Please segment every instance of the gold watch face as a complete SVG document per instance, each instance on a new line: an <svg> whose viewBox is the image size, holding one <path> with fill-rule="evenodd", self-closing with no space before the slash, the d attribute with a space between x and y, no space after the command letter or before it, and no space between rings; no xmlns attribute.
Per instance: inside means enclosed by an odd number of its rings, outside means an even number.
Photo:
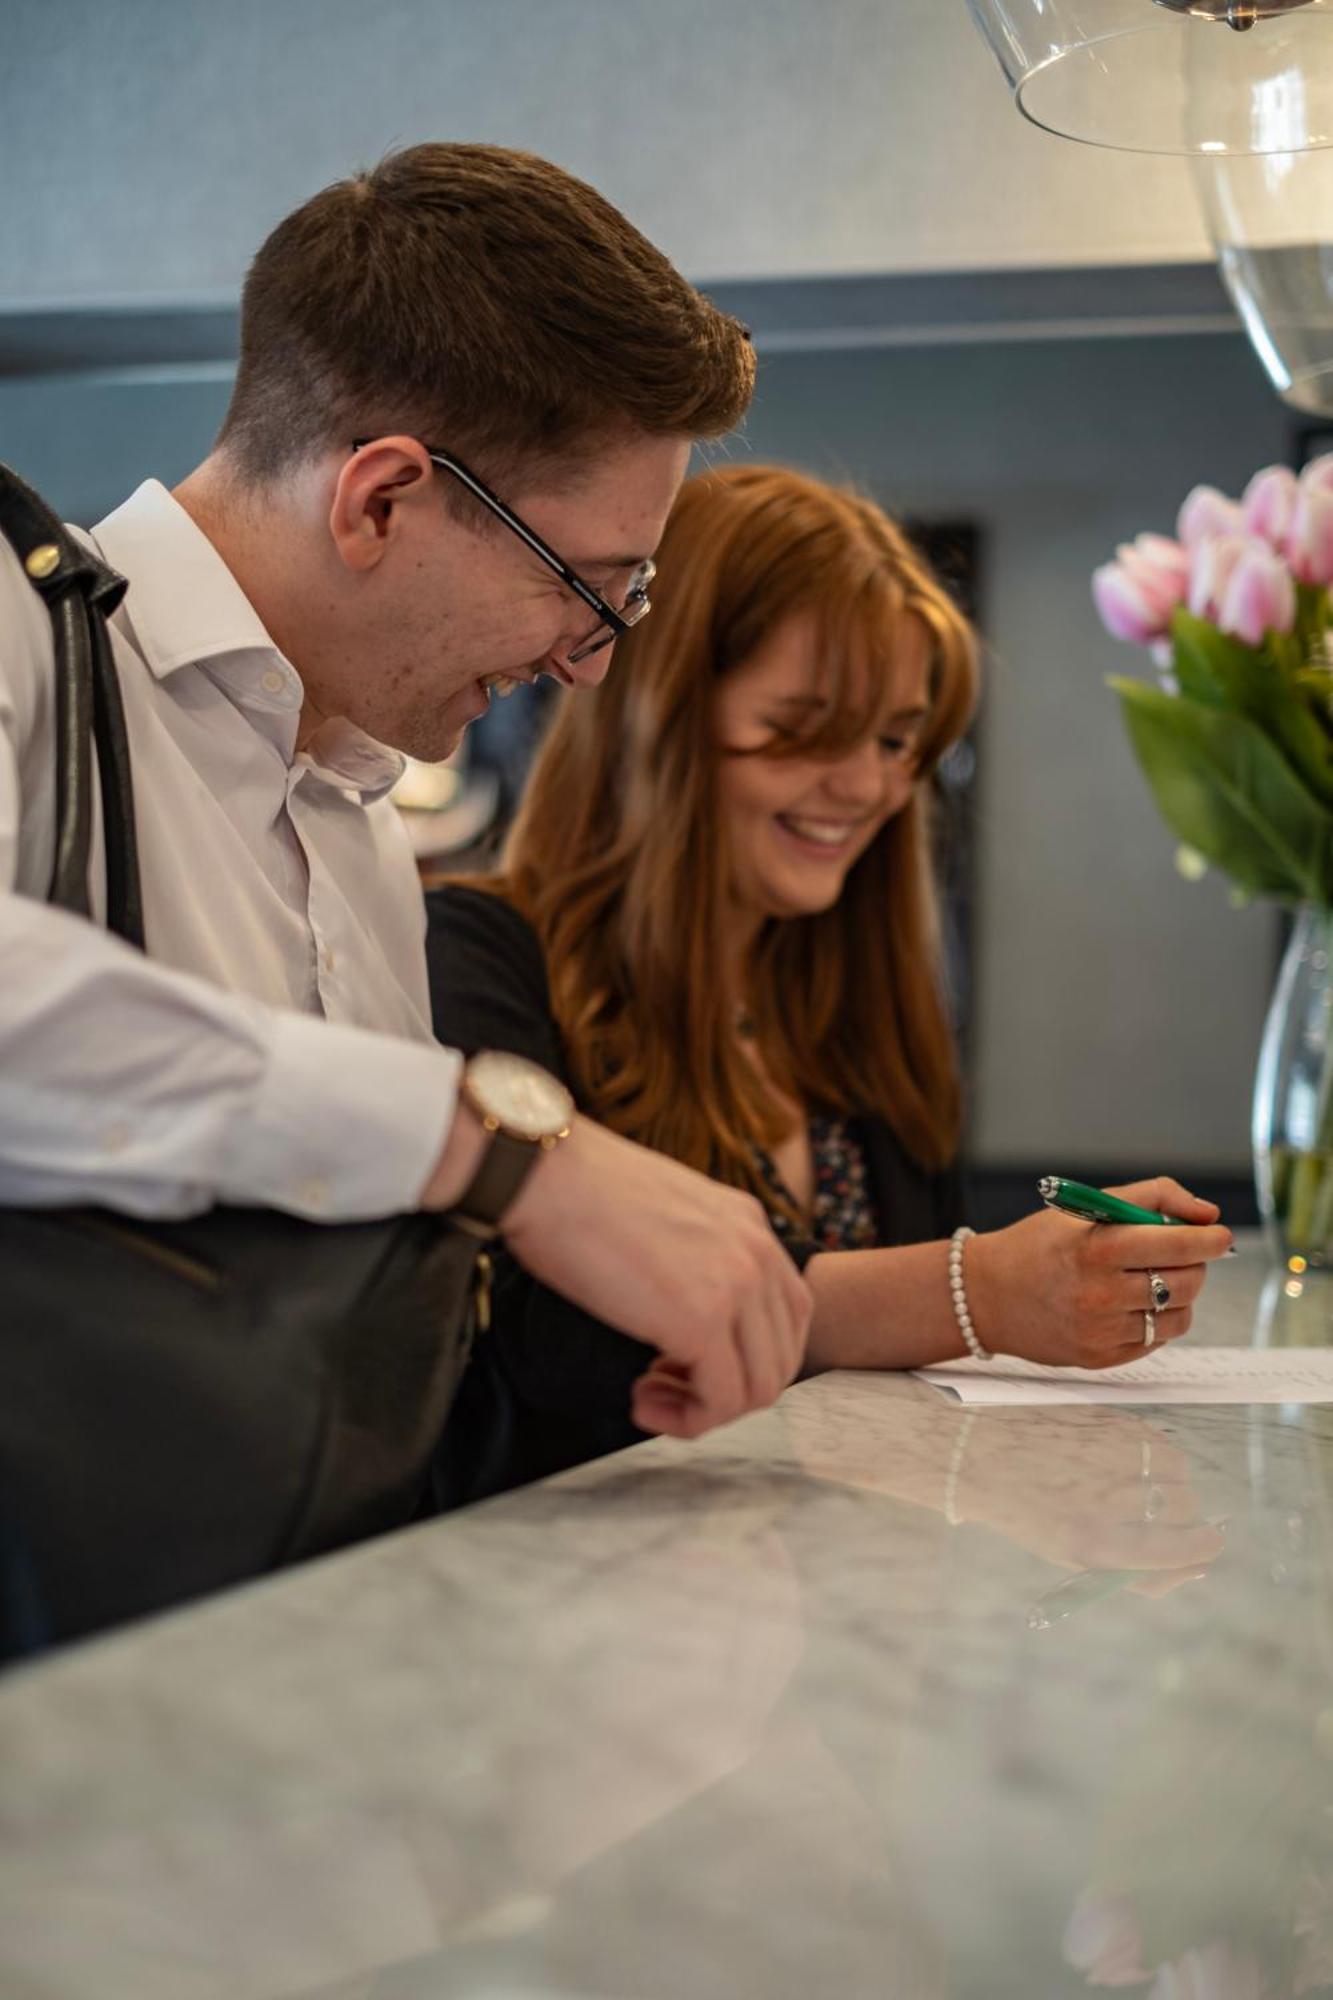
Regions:
<svg viewBox="0 0 1333 2000"><path fill-rule="evenodd" d="M567 1130L576 1110L570 1093L554 1076L528 1059L499 1051L485 1051L473 1057L465 1067L467 1092L475 1110L511 1135L537 1143L558 1138Z"/></svg>

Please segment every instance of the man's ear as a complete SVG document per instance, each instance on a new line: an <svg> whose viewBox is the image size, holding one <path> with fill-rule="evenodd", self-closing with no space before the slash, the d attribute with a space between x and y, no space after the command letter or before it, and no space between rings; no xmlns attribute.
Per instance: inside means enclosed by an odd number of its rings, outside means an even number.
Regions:
<svg viewBox="0 0 1333 2000"><path fill-rule="evenodd" d="M406 512L433 503L433 467L423 446L408 436L390 436L373 440L350 455L339 470L330 507L329 530L340 558L351 571L364 572L376 567L405 523Z"/></svg>

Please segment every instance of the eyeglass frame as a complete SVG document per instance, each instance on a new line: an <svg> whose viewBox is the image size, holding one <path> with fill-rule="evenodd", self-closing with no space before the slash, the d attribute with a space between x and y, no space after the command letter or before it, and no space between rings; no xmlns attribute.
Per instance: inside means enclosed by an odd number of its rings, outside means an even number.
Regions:
<svg viewBox="0 0 1333 2000"><path fill-rule="evenodd" d="M645 558L633 571L623 607L615 608L455 455L429 446L422 446L431 462L454 475L484 506L539 557L583 603L598 614L599 622L588 636L588 641L567 656L569 664L578 664L614 643L643 619L652 608L647 594L657 574L653 558ZM363 438L352 440L352 451L358 451L376 440ZM609 628L604 637L597 637L603 624Z"/></svg>

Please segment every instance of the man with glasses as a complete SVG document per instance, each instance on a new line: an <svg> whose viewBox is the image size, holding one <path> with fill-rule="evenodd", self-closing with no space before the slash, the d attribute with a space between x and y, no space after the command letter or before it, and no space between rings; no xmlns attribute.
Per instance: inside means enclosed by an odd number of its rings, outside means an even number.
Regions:
<svg viewBox="0 0 1333 2000"><path fill-rule="evenodd" d="M652 558L644 558L634 564L620 605L614 608L517 515L456 457L435 448L426 452L433 464L451 473L494 516L522 540L597 617L587 636L568 654L568 665L578 664L605 649L646 615L650 608L648 592L657 572ZM371 441L360 439L353 448L360 451Z"/></svg>
<svg viewBox="0 0 1333 2000"><path fill-rule="evenodd" d="M688 1436L773 1399L800 1366L808 1297L754 1203L577 1117L553 1078L506 1058L462 1060L431 1041L420 892L406 838L387 797L405 757L442 759L497 691L544 674L573 689L601 680L616 637L647 613L653 554L694 440L731 429L747 407L754 366L746 338L594 191L534 157L485 147L423 145L324 191L278 225L255 259L243 292L237 385L214 451L173 493L150 480L93 531L105 560L130 580L112 631L133 756L148 956L46 905L53 828L51 642L47 617L6 545L0 559L0 1202L90 1201L145 1214L190 1214L218 1201L260 1203L329 1221L451 1207L501 1225L510 1250L547 1284L659 1350L633 1400L642 1427Z"/></svg>

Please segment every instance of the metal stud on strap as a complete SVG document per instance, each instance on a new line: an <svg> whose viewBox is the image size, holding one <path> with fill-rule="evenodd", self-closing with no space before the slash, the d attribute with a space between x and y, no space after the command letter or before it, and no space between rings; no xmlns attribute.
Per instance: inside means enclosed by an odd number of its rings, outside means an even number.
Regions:
<svg viewBox="0 0 1333 2000"><path fill-rule="evenodd" d="M60 561L60 552L56 544L48 542L39 544L30 551L25 560L24 567L29 577L36 581L42 581L50 577L57 568Z"/></svg>

